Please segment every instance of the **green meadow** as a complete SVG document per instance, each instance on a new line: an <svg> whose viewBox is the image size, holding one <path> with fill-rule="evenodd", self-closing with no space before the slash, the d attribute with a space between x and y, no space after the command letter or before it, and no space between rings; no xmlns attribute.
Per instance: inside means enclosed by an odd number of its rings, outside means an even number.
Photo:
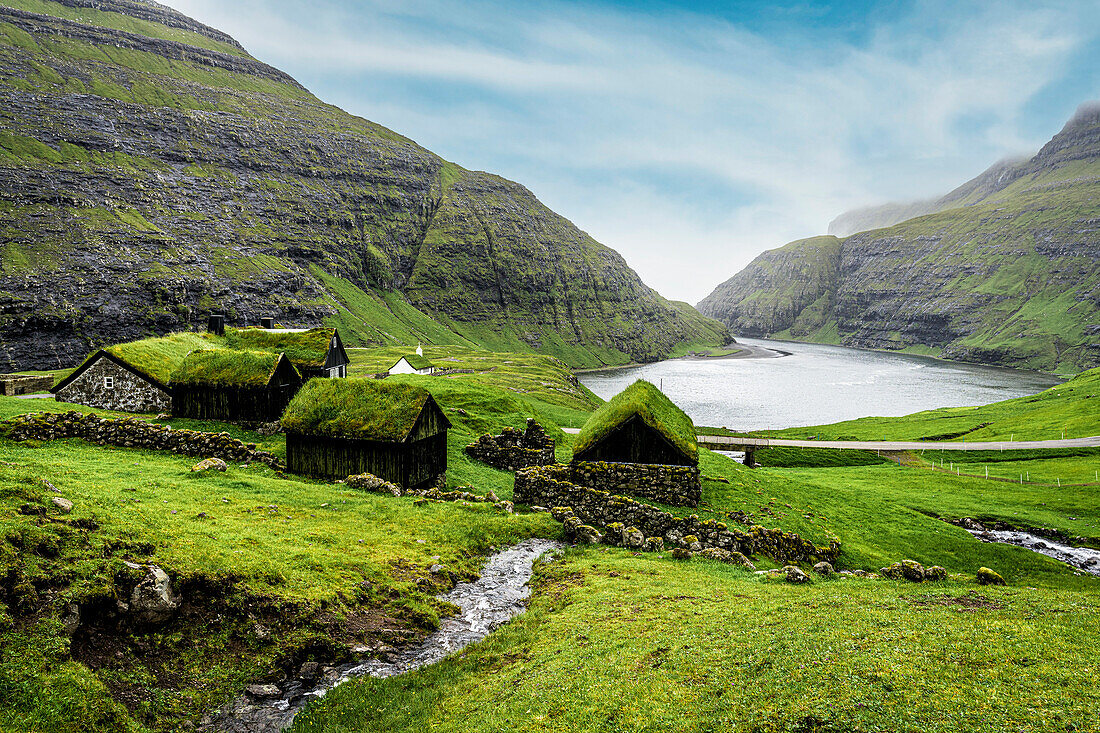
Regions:
<svg viewBox="0 0 1100 733"><path fill-rule="evenodd" d="M934 583L819 577L802 586L775 582L744 568L605 547L576 547L555 563L538 567L529 611L483 641L431 667L391 680L360 679L341 686L297 718L296 731L918 731L1086 731L1100 726L1094 677L1100 653L1100 579L1022 548L981 542L948 521L964 517L1056 530L1100 548L1100 486L1087 478L1100 461L1095 451L1028 452L1011 459L998 453L911 454L896 462L866 452L778 451L757 470L700 448L704 503L684 512L731 522L730 513L822 543L837 537L843 546L836 568L874 570L903 558L948 568L949 580ZM532 536L559 537L561 527L545 514L500 512L490 504L421 502L280 474L263 465L231 465L225 473L191 473L194 458L72 441L18 443L0 440L0 731L162 731L191 725L253 681L276 681L303 661L346 659L355 644L417 640L450 611L433 597L456 580L472 577L492 549ZM510 498L513 475L468 460L461 449L480 434L538 419L558 442L558 460L569 460L573 437L559 428L580 426L600 403L557 359L527 354L494 354L464 347L431 347L424 354L448 374L387 379L428 389L453 424L448 441L448 485ZM800 429L822 437L925 437L961 430L1042 439L1059 422L1087 435L1098 418L1088 410L1098 376L1090 373L1041 395L972 409ZM161 565L187 600L177 618L154 630L112 626L110 616L129 572L122 560ZM221 423L169 419L173 426L229 433L282 455L285 441ZM349 349L357 376L381 372L410 349ZM33 410L84 409L49 401L0 398L0 419ZM96 612L71 638L61 621L70 602ZM937 470L941 457L965 474L1031 472L1024 484ZM978 586L974 574L984 566L1004 576L1008 587ZM48 508L52 493L46 481L76 505L68 516ZM757 569L775 567L767 557L755 557ZM437 562L449 571L444 577L427 572Z"/></svg>

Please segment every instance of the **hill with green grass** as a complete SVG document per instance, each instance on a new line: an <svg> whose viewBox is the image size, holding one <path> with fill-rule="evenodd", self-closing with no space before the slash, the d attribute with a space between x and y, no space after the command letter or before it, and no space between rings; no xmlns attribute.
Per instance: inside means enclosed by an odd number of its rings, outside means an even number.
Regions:
<svg viewBox="0 0 1100 733"><path fill-rule="evenodd" d="M553 563L537 563L528 611L459 654L388 680L360 676L310 704L295 722L294 731L573 731L720 730L773 732L922 730L979 732L1094 730L1100 723L1100 694L1088 673L1100 653L1100 579L1022 547L980 541L953 521L968 517L1049 531L1100 548L1100 506L1095 500L1096 452L1029 458L1027 466L992 464L1005 472L1030 471L1031 481L1012 483L978 479L978 462L958 475L922 463L787 461L755 470L701 447L702 502L696 507L671 510L733 525L743 521L798 534L816 543L840 540L836 569L873 571L904 558L948 569L948 579L924 583L833 574L792 586L738 565L602 545L577 545ZM488 553L528 537L562 537L552 515L517 505L513 514L488 503L397 497L282 473L261 462L228 464L226 471L191 472L197 457L69 439L14 441L0 431L0 730L24 733L202 730L209 715L254 683L293 685L310 661L324 666L387 651L422 639L455 609L434 597L477 572ZM462 448L478 436L537 419L557 442L558 461L569 461L574 437L559 427L581 427L601 404L558 358L528 353L493 353L468 347L428 346L424 355L450 371L446 376L403 375L385 380L395 392L430 393L449 419L447 487L511 499L514 476L469 458ZM962 410L941 420L932 413L891 419L905 438L984 428L1029 438L1046 437L1049 426L1077 415L1077 431L1095 431L1099 373L1092 372L1033 397ZM182 600L177 615L153 626L130 623L123 610L139 577L127 563L150 563L165 570ZM219 422L160 418L174 428L227 433L283 458L286 439ZM352 377L374 375L406 352L402 347L349 349ZM102 411L63 403L0 397L0 420L31 411ZM1009 587L979 586L974 573L984 565L1003 575ZM846 424L835 429L879 438L886 429L869 423L861 434ZM761 571L777 565L763 553L751 559ZM62 496L75 505L66 515L52 501Z"/></svg>
<svg viewBox="0 0 1100 733"><path fill-rule="evenodd" d="M450 163L393 131L320 101L286 74L253 58L230 37L159 4L142 0L2 0L0 12L0 371L71 367L96 346L201 326L210 312L225 312L229 325L254 325L266 315L287 326L338 325L347 345L447 344L550 353L577 367L655 360L684 345L725 343L725 327L649 289L618 255L551 210L520 184Z"/></svg>
<svg viewBox="0 0 1100 733"><path fill-rule="evenodd" d="M929 354L953 359L1071 373L1100 365L1100 148L1100 104L1085 105L1048 144L1028 160L1003 162L923 209L901 207L854 216L833 228L845 233L855 227L892 224L886 228L799 241L764 253L698 304L700 311L726 323L735 334L772 337Z"/></svg>

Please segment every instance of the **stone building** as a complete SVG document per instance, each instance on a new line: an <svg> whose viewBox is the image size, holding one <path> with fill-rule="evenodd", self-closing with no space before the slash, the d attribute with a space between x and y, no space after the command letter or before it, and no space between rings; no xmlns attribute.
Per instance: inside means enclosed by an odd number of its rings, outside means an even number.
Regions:
<svg viewBox="0 0 1100 733"><path fill-rule="evenodd" d="M105 350L99 350L51 390L58 401L123 412L167 412L171 407L171 391L168 384L136 368L122 359Z"/></svg>
<svg viewBox="0 0 1100 733"><path fill-rule="evenodd" d="M572 470L587 487L648 497L669 503L693 506L702 498L696 431L691 419L651 383L639 379L592 414L579 433L574 444Z"/></svg>

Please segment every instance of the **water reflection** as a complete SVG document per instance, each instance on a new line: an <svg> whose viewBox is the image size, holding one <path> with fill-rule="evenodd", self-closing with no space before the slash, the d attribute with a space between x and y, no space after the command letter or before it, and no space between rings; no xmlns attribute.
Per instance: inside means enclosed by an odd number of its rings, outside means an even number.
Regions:
<svg viewBox="0 0 1100 733"><path fill-rule="evenodd" d="M679 359L623 369L581 374L580 381L605 400L640 377L660 385L668 396L686 411L698 425L724 426L738 430L763 429L821 424L867 416L899 416L926 409L975 405L1032 394L1061 382L1058 378L1042 373L939 361L926 357L860 350L826 345L775 342L762 339L738 339L747 344L790 352L789 356L778 358L693 360Z"/></svg>

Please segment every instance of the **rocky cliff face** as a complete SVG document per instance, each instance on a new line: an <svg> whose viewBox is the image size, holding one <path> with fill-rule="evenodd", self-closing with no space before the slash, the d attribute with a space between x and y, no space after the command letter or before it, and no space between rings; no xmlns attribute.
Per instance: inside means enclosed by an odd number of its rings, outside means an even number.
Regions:
<svg viewBox="0 0 1100 733"><path fill-rule="evenodd" d="M699 304L700 311L726 322L736 334L775 336L885 349L905 349L957 359L1021 367L1073 371L1100 365L1100 105L1086 105L1040 152L1028 160L1000 164L939 200L943 209L884 228L859 233L836 241L836 260L821 254L821 237L765 253Z"/></svg>
<svg viewBox="0 0 1100 733"><path fill-rule="evenodd" d="M266 314L286 324L338 323L353 343L435 342L543 349L579 366L660 358L680 342L718 343L727 335L721 325L678 307L645 286L622 259L546 208L527 189L498 177L462 170L394 132L318 101L286 74L251 58L233 39L163 6L139 0L0 0L0 370L69 367L95 346L202 324L211 311L225 311L233 323L253 323Z"/></svg>

